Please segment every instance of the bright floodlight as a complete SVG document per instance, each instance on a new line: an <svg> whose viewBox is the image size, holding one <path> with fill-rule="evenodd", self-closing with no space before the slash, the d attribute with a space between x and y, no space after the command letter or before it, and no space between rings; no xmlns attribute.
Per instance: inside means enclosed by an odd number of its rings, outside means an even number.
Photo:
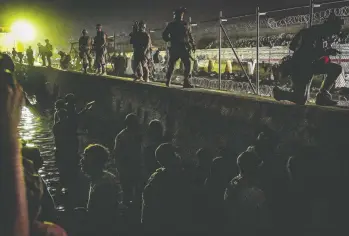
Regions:
<svg viewBox="0 0 349 236"><path fill-rule="evenodd" d="M30 41L34 40L35 36L35 31L34 27L30 24L24 21L18 21L14 23L11 28L12 32L16 39L17 40L24 42Z"/></svg>

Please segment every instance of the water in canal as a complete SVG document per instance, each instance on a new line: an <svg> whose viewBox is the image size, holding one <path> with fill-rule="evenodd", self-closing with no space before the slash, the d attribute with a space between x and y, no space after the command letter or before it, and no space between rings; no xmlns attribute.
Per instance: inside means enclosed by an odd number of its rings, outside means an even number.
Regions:
<svg viewBox="0 0 349 236"><path fill-rule="evenodd" d="M52 133L52 122L50 119L36 115L32 111L26 107L23 107L22 111L22 115L19 127L19 132L22 139L26 141L28 146L35 146L39 148L44 161L43 167L39 171L39 173L47 183L50 192L54 198L59 205L59 201L57 201L57 191L59 188L59 175L58 170L55 164L54 151L55 144L54 143L54 137ZM58 210L64 210L63 206L58 205Z"/></svg>

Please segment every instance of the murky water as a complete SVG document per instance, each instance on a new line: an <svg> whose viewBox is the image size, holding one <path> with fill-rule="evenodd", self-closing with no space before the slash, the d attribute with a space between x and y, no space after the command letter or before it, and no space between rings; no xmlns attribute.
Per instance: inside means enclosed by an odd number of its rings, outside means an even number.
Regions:
<svg viewBox="0 0 349 236"><path fill-rule="evenodd" d="M59 189L59 175L58 170L55 164L54 151L54 137L52 133L52 122L48 119L41 118L40 116L34 114L31 110L26 107L23 107L22 112L22 116L19 127L19 131L21 138L27 142L27 146L35 146L39 148L44 161L43 167L39 171L39 173L47 183L49 191L53 196L55 198L57 194L57 190Z"/></svg>

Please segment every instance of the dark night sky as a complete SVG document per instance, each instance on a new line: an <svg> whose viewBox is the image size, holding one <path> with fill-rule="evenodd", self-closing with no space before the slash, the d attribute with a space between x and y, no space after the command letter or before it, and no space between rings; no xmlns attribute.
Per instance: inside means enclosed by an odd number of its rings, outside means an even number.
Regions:
<svg viewBox="0 0 349 236"><path fill-rule="evenodd" d="M27 15L36 16L36 18L40 18L42 27L45 28L43 37L53 34L61 40L71 37L78 38L81 28L86 28L92 32L95 24L99 23L103 24L105 29L110 35L114 32L126 32L130 31L134 20L144 19L150 28L158 28L163 26L164 22L172 20L172 10L180 6L184 6L188 8L188 15L192 16L194 21L198 21L217 17L220 10L223 10L224 15L234 15L255 12L255 7L259 4L262 10L281 8L298 5L308 4L310 0L178 0L174 1L166 0L0 0L0 25L6 23L6 18L4 12L13 15L12 12L15 11L17 15Z"/></svg>

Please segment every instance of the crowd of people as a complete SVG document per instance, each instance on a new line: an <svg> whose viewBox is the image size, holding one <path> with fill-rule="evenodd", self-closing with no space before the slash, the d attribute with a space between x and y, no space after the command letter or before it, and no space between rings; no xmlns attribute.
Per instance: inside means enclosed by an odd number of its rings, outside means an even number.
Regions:
<svg viewBox="0 0 349 236"><path fill-rule="evenodd" d="M88 185L85 198L88 199L85 207L79 207L70 203L68 211L72 219L69 225L62 225L65 229L48 221L60 223L56 216L55 204L38 172L42 165L42 161L39 150L27 147L19 141L17 128L23 103L23 90L13 77L15 66L9 55L1 54L0 61L0 137L1 209L0 213L2 217L1 231L6 235L34 236L39 235L121 235L125 234L170 235L202 234L207 235L318 235L320 229L335 232L342 216L335 196L328 191L324 193L322 183L335 183L338 179L324 175L329 161L325 160L315 147L306 146L294 152L292 158L279 157L275 150L279 144L279 138L276 133L268 129L263 130L245 151L237 153L235 147L223 147L218 155L206 147L201 147L191 159L182 159L178 149L166 136L163 124L158 120L153 120L149 123L147 131L143 133L137 115L132 113L127 115L124 121L124 128L116 135L113 147L107 147L96 142L88 145L81 154L77 135L80 117L92 108L94 102L87 103L83 110L77 112L75 95L69 94L55 102L53 133L55 137L55 155L62 187L72 196L79 194L76 190L81 181L80 174L84 175ZM185 24L180 20L184 12L182 8L175 13L177 18L164 33L164 38L172 42L172 46L179 51L170 51L170 63L175 63L177 59L190 56L188 48L173 39L177 28ZM340 22L335 18L329 20L315 32L320 34L325 27L336 25L332 30L339 30ZM140 56L139 65L145 66L143 62ZM169 85L172 73L168 73Z"/></svg>

